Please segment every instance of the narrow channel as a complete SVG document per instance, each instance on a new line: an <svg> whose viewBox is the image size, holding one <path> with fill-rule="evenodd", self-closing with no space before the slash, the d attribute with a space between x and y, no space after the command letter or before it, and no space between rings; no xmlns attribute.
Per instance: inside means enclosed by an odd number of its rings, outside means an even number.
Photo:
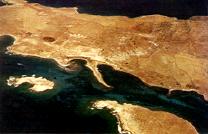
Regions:
<svg viewBox="0 0 208 134"><path fill-rule="evenodd" d="M208 103L199 94L192 92L175 91L170 95L168 95L168 89L157 87L152 87L147 85L137 78L130 74L115 70L111 66L105 65L99 65L98 68L102 75L106 83L113 87L113 91L106 92L96 89L92 86L92 81L89 79L93 74L91 70L85 66L83 60L76 59L74 61L81 69L77 71L67 71L59 67L57 63L53 60L28 56L14 55L6 52L6 47L13 44L15 40L12 36L6 35L0 37L0 109L0 132L46 132L89 133L118 133L117 129L116 118L110 114L109 110L90 110L89 107L92 101L99 100L115 100L121 103L129 103L149 108L153 110L170 112L191 122L197 129L201 133L208 133ZM37 76L41 76L55 82L55 88L52 90L46 91L42 93L35 93L28 90L31 86L28 82L16 88L8 86L6 82L10 76L19 76L23 75L30 76L34 74Z"/></svg>

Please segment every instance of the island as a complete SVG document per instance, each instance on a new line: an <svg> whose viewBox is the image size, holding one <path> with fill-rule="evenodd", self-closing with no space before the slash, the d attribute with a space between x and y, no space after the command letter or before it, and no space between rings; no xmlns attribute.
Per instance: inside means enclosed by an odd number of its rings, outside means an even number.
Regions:
<svg viewBox="0 0 208 134"><path fill-rule="evenodd" d="M28 83L33 85L30 89L35 92L42 92L48 90L53 89L54 85L54 83L42 77L35 77L35 75L34 75L30 77L25 76L19 77L21 78L10 76L8 80L7 79L7 83L10 87L11 86L17 87L24 83Z"/></svg>

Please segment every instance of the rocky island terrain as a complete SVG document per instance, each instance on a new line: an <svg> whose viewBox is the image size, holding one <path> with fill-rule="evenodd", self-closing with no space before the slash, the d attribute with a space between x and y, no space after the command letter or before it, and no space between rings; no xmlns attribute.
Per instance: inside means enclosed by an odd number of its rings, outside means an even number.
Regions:
<svg viewBox="0 0 208 134"><path fill-rule="evenodd" d="M84 66L92 71L91 83L93 88L106 93L111 92L115 92L118 87L125 94L140 94L141 96L148 94L156 96L162 100L172 104L188 107L196 106L193 110L198 108L195 104L195 100L181 100L188 104L179 103L176 101L169 101L169 97L174 96L177 92L187 94L195 94L197 102L205 107L202 111L206 114L208 97L208 17L201 15L206 15L196 9L197 14L202 16L195 16L194 12L185 12L177 19L172 12L169 16L160 15L160 9L157 14L147 15L147 13L140 17L136 17L131 14L129 16L109 15L103 15L91 14L86 8L82 2L72 2L62 7L56 7L53 5L45 5L44 1L40 2L36 1L12 0L0 1L0 38L4 38L5 35L13 37L14 41L11 45L7 47L7 52L11 54L20 55L25 57L29 56L55 60L61 68L68 72L79 69L73 61L78 60L85 61ZM91 102L93 108L100 109L110 109L112 113L116 112L115 115L119 123L119 133L133 133L137 134L142 133L149 134L153 132L163 134L161 133L179 134L204 133L208 132L206 122L201 127L185 118L181 115L166 109L161 110L157 110L140 106L135 102L131 104L126 103L119 104L119 98L115 101L99 99ZM33 81L32 77L24 77L22 78L17 78L20 84L27 82L37 86L39 82L47 81L46 84L51 91L54 83L40 77ZM123 72L130 75L129 80L121 78L124 76L114 74L117 79L122 79L113 83L109 80L114 73L107 74L105 70L113 70L117 72ZM125 82L135 85L139 83L138 87L125 87ZM99 7L97 3L92 3L92 7L95 5ZM157 95L158 92L163 94L163 96ZM191 18L184 18L185 14ZM204 3L198 6L206 5L205 0ZM148 88L154 89L151 92ZM206 13L206 8L202 8Z"/></svg>

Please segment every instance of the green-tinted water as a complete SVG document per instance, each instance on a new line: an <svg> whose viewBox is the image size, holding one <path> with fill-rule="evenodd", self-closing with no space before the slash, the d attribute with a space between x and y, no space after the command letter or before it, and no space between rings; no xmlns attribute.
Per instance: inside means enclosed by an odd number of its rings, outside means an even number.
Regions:
<svg viewBox="0 0 208 134"><path fill-rule="evenodd" d="M89 68L85 67L82 60L74 60L82 69L78 71L67 72L61 68L52 60L44 59L33 57L26 57L15 55L5 54L5 47L13 43L14 39L10 36L4 36L0 38L0 93L0 132L44 132L91 133L117 133L117 128L116 119L110 114L108 110L95 110L93 111L89 109L91 102L102 99L103 100L115 100L121 103L125 102L150 108L154 110L161 110L171 112L192 122L199 132L203 133L208 132L208 106L201 96L193 92L180 92L176 91L174 94L167 96L167 89L163 89L158 87L149 87L137 78L124 72L115 71L112 67L105 65L99 65L98 67L103 76L104 80L110 85L114 87L112 91L108 92L103 92L93 87L89 76L92 76L92 72ZM6 80L11 76L15 76L19 77L22 75L32 76L34 74L37 76L41 76L55 82L55 88L41 93L30 92L28 89L31 85L26 83L16 88L7 86Z"/></svg>

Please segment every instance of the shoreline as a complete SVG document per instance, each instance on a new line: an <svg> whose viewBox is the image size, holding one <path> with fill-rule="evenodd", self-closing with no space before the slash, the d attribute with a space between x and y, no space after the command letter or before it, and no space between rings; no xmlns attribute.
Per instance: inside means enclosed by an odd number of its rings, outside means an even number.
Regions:
<svg viewBox="0 0 208 134"><path fill-rule="evenodd" d="M7 78L7 85L10 86L18 87L24 83L29 83L33 86L30 88L29 89L35 92L43 92L47 90L51 90L53 89L55 85L54 82L50 81L45 78L41 77L37 77L34 75L30 76L32 77L28 76L24 76L18 77L10 76L8 80Z"/></svg>
<svg viewBox="0 0 208 134"><path fill-rule="evenodd" d="M105 64L111 66L116 70L117 68L119 72L120 71L125 71L119 68L118 67L114 68L116 66L114 65L109 64L111 63L98 61L93 61L87 57L71 56L73 57L69 57L68 63L73 60L78 59L85 60L87 62L85 66L89 68L93 73L96 79L96 81L92 83L94 87L100 89L104 91L109 91L114 87L112 87L105 82L102 77L102 75L98 70L96 66L100 63L101 64ZM8 48L7 46L7 52L8 52L14 55L29 56L46 59L51 59L55 61L58 66L64 70L65 70L65 66L66 67L70 64L64 63L56 58L49 57L45 57L37 54L27 54L23 53L13 50L12 50L9 48L13 46L9 46ZM204 100L207 101L208 101L208 94L203 94L203 92L199 90L195 89L184 89L186 88L180 89L168 88L164 86L153 84L146 83L146 82L142 80L147 86L153 87L157 87L164 88L168 89L168 95L169 95L174 91L192 92L198 93L196 94L202 95ZM96 64L90 64L94 62Z"/></svg>
<svg viewBox="0 0 208 134"><path fill-rule="evenodd" d="M171 121L171 122L174 127L170 130L168 131L174 132L183 134L187 133L188 134L198 134L197 130L195 129L191 123L173 114L165 112L159 113L164 115L162 116L156 116L159 111L152 111L148 109L143 107L125 103L123 104L122 105L115 101L102 100L98 101L95 101L92 106L93 108L98 109L104 109L106 108L110 110L112 115L113 115L117 118L118 130L120 134L136 134L139 132L143 134L148 134L151 132L157 131L158 130L155 130L158 122L160 127L161 124L166 125L170 120L170 119L175 121ZM153 116L158 121L151 123L147 121L149 119L146 119L145 123L149 124L149 123L153 125L151 126L147 126L146 130L145 127L147 125L141 125L144 124L143 120L141 114L148 114L149 116ZM163 120L163 116L168 119ZM165 133L165 131L163 128L162 133ZM138 116L136 116L134 112L136 112ZM148 115L147 118L149 118ZM159 129L161 128L156 128Z"/></svg>
<svg viewBox="0 0 208 134"><path fill-rule="evenodd" d="M11 46L7 47L8 52L13 55L19 55L25 57L23 56L27 57L28 56L41 58L46 59L51 59L55 61L59 67L68 72L71 72L67 70L64 68L71 64L69 62L72 60L79 59L84 60L88 63L85 66L89 68L93 73L93 74L97 80L96 81L98 82L92 83L95 87L95 88L98 87L96 88L101 88L108 91L108 90L112 88L112 87L105 83L105 82L102 77L102 76L98 70L97 71L97 66L95 69L95 66L99 63L96 63L100 61L95 61L95 64L91 64L91 60L87 60L89 59L86 57L78 57L70 58L70 60L68 60L68 63L70 64L63 63L62 61L55 58L41 56L36 54L27 54L16 51L12 51L11 52L10 47ZM101 63L103 63L102 61Z"/></svg>
<svg viewBox="0 0 208 134"><path fill-rule="evenodd" d="M120 127L118 127L120 129L119 131L123 132L122 131L125 131L125 129L123 129L123 127L122 127L122 123L120 123ZM21 54L19 54L21 57L30 57L30 56L26 56L24 55L23 56ZM36 58L41 59L39 56L31 56ZM52 61L55 61L56 65L60 66L54 59ZM44 58L44 59L50 59L51 60L50 58ZM14 54L14 57L16 54ZM76 59L79 59L76 57ZM18 55L18 54L17 54ZM89 69L89 68L88 68ZM116 70L115 71L116 71ZM123 130L122 129L123 129Z"/></svg>

